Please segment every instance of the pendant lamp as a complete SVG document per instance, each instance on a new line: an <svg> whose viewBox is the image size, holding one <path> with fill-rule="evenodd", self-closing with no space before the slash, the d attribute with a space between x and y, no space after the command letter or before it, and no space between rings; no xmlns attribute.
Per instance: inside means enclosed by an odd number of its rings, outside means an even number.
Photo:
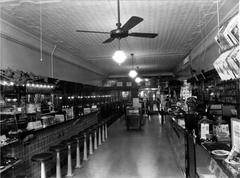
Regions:
<svg viewBox="0 0 240 178"><path fill-rule="evenodd" d="M138 83L142 82L142 79L139 77L138 76L135 80L136 83Z"/></svg>
<svg viewBox="0 0 240 178"><path fill-rule="evenodd" d="M136 70L134 69L133 60L133 56L134 54L133 53L131 54L132 58L132 68L129 72L128 74L130 78L134 79L138 74Z"/></svg>
<svg viewBox="0 0 240 178"><path fill-rule="evenodd" d="M125 53L120 48L120 40L119 38L118 45L118 50L116 51L115 52L113 56L112 57L114 61L120 65L125 61L127 57Z"/></svg>

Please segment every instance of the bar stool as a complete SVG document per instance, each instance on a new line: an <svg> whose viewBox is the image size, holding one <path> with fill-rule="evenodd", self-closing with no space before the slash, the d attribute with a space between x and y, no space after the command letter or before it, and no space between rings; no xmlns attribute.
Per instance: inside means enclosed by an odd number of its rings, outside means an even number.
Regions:
<svg viewBox="0 0 240 178"><path fill-rule="evenodd" d="M74 142L74 140L70 139L66 139L68 140L63 140L62 143L67 146L68 150L68 156L67 171L67 175L65 176L69 177L72 177L73 175L72 165L71 150L71 146Z"/></svg>
<svg viewBox="0 0 240 178"><path fill-rule="evenodd" d="M75 135L70 138L75 139L77 144L76 149L76 164L75 168L81 168L82 166L81 167L81 162L80 147L80 142L84 139L82 135Z"/></svg>
<svg viewBox="0 0 240 178"><path fill-rule="evenodd" d="M50 151L56 152L56 178L60 178L62 177L61 174L61 168L60 159L61 161L60 156L60 152L65 149L65 146L61 144L60 144L50 147Z"/></svg>
<svg viewBox="0 0 240 178"><path fill-rule="evenodd" d="M52 159L52 157L53 157L51 153L46 153L48 152L44 153L37 154L33 156L32 156L31 160L33 161L40 162L41 164L41 178L46 178L46 173L45 162L48 160Z"/></svg>

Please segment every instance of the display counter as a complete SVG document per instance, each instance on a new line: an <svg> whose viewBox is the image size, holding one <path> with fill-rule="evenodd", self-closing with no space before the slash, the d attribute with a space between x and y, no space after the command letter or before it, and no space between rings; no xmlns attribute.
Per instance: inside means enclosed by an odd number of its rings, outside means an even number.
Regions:
<svg viewBox="0 0 240 178"><path fill-rule="evenodd" d="M195 143L195 139L193 135L186 130L183 123L181 118L180 120L176 117L172 115L167 115L166 122L167 134L173 150L177 163L184 174L186 174L186 177L200 177L200 178L204 177L219 178L219 177L224 178L240 178L240 170L237 170L234 166L227 163L223 160L227 157L219 157L212 154L212 150L222 150L231 151L230 144L225 142L207 142Z"/></svg>
<svg viewBox="0 0 240 178"><path fill-rule="evenodd" d="M171 149L173 150L174 156L176 159L177 164L184 175L186 174L186 161L185 163L186 157L186 141L185 137L186 133L185 129L177 123L177 120L173 117L169 115L167 115L166 118L166 124L167 134L169 141L171 145Z"/></svg>
<svg viewBox="0 0 240 178"><path fill-rule="evenodd" d="M223 150L230 151L231 149L229 145L225 143L217 142L204 142L200 144L196 144L196 158L197 170L197 174L202 176L207 174L212 176L213 177L217 177L228 178L226 177L233 178L240 178L240 171L238 171L231 166L233 165L228 164L223 160L227 157L225 156L216 156L212 154L213 149L214 150Z"/></svg>

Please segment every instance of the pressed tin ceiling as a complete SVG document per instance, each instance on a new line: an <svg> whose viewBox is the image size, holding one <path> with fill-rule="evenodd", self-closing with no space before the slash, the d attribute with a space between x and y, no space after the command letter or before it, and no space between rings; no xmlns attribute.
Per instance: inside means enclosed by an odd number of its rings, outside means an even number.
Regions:
<svg viewBox="0 0 240 178"><path fill-rule="evenodd" d="M114 63L111 58L118 45L117 40L115 40L111 43L107 44L102 44L103 41L110 37L106 34L98 34L80 33L76 32L77 29L82 30L104 31L109 32L116 28L117 18L117 0L46 0L42 1L36 0L2 0L0 3L2 12L1 17L5 20L39 37L40 21L40 8L42 13L42 21L43 39L53 44L57 44L63 49L77 56L81 59L84 59L103 70L109 75L126 75L131 66L130 53L134 53L134 64L139 67L140 74L153 73L164 73L173 72L177 65L183 58L194 46L197 39L202 38L206 31L203 34L203 28L216 13L216 4L215 0L120 0L121 18L122 25L132 16L137 16L141 17L145 20L130 31L139 32L159 33L157 37L152 39L127 37L121 40L121 47L129 56L128 60L120 66ZM220 0L220 5L224 4L223 0Z"/></svg>

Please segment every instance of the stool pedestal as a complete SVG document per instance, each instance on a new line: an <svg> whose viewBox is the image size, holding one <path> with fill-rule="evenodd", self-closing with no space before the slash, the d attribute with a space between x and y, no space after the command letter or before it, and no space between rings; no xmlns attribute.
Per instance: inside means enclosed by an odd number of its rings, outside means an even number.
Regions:
<svg viewBox="0 0 240 178"><path fill-rule="evenodd" d="M89 137L89 154L92 155L93 153L92 139L92 134L90 132Z"/></svg>
<svg viewBox="0 0 240 178"><path fill-rule="evenodd" d="M60 152L57 152L56 155L56 178L61 178L61 171L60 158Z"/></svg>
<svg viewBox="0 0 240 178"><path fill-rule="evenodd" d="M82 166L81 167L81 162L80 147L80 141L82 138L82 136L78 135L74 135L76 136L72 136L72 139L75 139L77 143L76 148L76 164L75 168L81 168Z"/></svg>
<svg viewBox="0 0 240 178"><path fill-rule="evenodd" d="M99 128L98 140L98 144L101 145L102 144L101 139L102 141L101 136L101 126L99 126L98 130Z"/></svg>
<svg viewBox="0 0 240 178"><path fill-rule="evenodd" d="M41 164L41 178L46 178L46 171L45 166L45 162L42 161Z"/></svg>
<svg viewBox="0 0 240 178"><path fill-rule="evenodd" d="M65 176L70 177L74 176L73 175L72 165L71 150L71 146L74 141L70 139L66 140L65 140L62 142L66 145L67 145L68 152L68 156L67 160L68 158L67 163L67 175Z"/></svg>
<svg viewBox="0 0 240 178"><path fill-rule="evenodd" d="M79 140L77 140L77 144L76 153L76 168L81 168L80 155L80 145Z"/></svg>
<svg viewBox="0 0 240 178"><path fill-rule="evenodd" d="M98 149L97 148L97 130L95 128L94 133L94 150Z"/></svg>
<svg viewBox="0 0 240 178"><path fill-rule="evenodd" d="M104 123L102 126L102 142L105 142L105 136L104 129L105 131L104 127Z"/></svg>
<svg viewBox="0 0 240 178"><path fill-rule="evenodd" d="M72 164L71 151L71 146L69 143L68 148L68 163L67 176L72 177L73 175L72 168Z"/></svg>
<svg viewBox="0 0 240 178"><path fill-rule="evenodd" d="M84 151L83 160L86 161L88 160L87 155L87 138L85 133L84 135Z"/></svg>
<svg viewBox="0 0 240 178"><path fill-rule="evenodd" d="M106 122L105 125L105 139L109 138L108 137L108 131L107 128L108 130L107 124Z"/></svg>
<svg viewBox="0 0 240 178"><path fill-rule="evenodd" d="M62 176L61 177L61 172L60 157L60 151L64 150L65 149L64 145L56 145L51 147L50 146L50 151L55 151L56 153L56 178L61 178Z"/></svg>

